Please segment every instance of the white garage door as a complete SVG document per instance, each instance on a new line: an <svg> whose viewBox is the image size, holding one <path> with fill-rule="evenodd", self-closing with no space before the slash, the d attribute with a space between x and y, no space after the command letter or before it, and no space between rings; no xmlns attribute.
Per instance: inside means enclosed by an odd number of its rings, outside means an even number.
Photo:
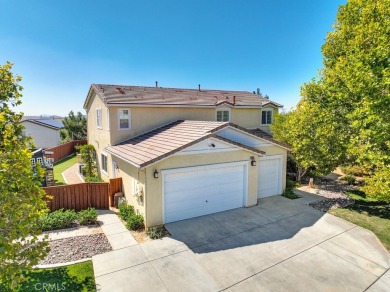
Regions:
<svg viewBox="0 0 390 292"><path fill-rule="evenodd" d="M244 198L247 193L247 162L240 162L238 163L229 163L196 167L178 169L162 171L163 177L164 223L172 222L204 215L244 206Z"/></svg>
<svg viewBox="0 0 390 292"><path fill-rule="evenodd" d="M262 198L282 194L282 168L281 166L282 162L281 157L262 157L259 161L259 169L258 176L259 174L258 183L258 198Z"/></svg>

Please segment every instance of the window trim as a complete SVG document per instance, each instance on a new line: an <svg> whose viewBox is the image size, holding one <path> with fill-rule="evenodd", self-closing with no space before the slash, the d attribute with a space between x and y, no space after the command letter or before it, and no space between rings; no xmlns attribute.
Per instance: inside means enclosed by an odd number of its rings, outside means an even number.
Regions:
<svg viewBox="0 0 390 292"><path fill-rule="evenodd" d="M97 108L96 111L96 124L98 129L102 129L103 128L102 125L102 110L101 108Z"/></svg>
<svg viewBox="0 0 390 292"><path fill-rule="evenodd" d="M270 126L269 125L273 124L273 110L271 109L263 109L261 110L260 125L266 126ZM262 120L263 114L263 112L271 112L271 123L263 123L263 118ZM267 116L266 119L267 121Z"/></svg>
<svg viewBox="0 0 390 292"><path fill-rule="evenodd" d="M107 176L108 176L108 156L107 154L102 152L101 155L101 168L100 166L101 172ZM105 158L105 160L106 164L105 162L106 169L103 168L103 155Z"/></svg>
<svg viewBox="0 0 390 292"><path fill-rule="evenodd" d="M119 108L117 114L118 112L118 119L117 117L118 125L118 129L119 131L126 130L131 130L131 109L129 108ZM127 128L121 128L120 125L120 114L122 110L128 110L128 117L129 127Z"/></svg>
<svg viewBox="0 0 390 292"><path fill-rule="evenodd" d="M218 118L217 120L218 112L222 112L227 111L229 116L228 115L228 120L226 121L219 121L220 122L230 122L231 120L231 109L229 108L218 108L220 109L216 109L215 116L215 120L218 121Z"/></svg>

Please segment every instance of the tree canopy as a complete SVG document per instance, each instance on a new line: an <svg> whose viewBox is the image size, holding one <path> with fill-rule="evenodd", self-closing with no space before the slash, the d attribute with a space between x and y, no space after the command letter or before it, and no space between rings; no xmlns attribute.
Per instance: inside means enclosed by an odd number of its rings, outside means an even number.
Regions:
<svg viewBox="0 0 390 292"><path fill-rule="evenodd" d="M66 116L63 121L64 128L60 130L61 141L66 142L76 140L85 140L87 137L87 122L85 117L81 112L77 112L76 116L73 111L70 111L70 112L67 118Z"/></svg>
<svg viewBox="0 0 390 292"><path fill-rule="evenodd" d="M45 256L46 242L37 240L37 236L41 233L38 224L39 216L46 211L46 204L44 200L45 192L41 189L40 169L32 170L30 159L32 155L29 149L29 139L22 136L23 127L20 123L23 114L18 114L13 111L13 107L21 104L21 92L23 88L19 84L21 77L11 72L12 64L8 62L4 65L0 65L0 282L14 288L23 280L23 271L30 269L41 259Z"/></svg>
<svg viewBox="0 0 390 292"><path fill-rule="evenodd" d="M389 57L390 53L390 0L349 0L347 4L340 6L338 12L333 31L327 34L326 41L322 48L323 60L323 66L317 78L303 85L301 89L301 107L318 107L318 115L311 131L325 134L329 131L335 134L330 137L333 142L333 146L328 148L326 157L331 157L331 153L346 153L339 162L356 164L362 167L367 175L363 189L370 195L390 200L390 83ZM292 119L290 130L298 126ZM301 111L302 116L307 111ZM322 141L326 144L331 141Z"/></svg>

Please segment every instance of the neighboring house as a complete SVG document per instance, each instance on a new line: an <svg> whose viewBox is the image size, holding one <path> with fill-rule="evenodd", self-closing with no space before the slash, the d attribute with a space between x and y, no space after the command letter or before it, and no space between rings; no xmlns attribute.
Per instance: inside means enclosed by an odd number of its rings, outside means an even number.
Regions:
<svg viewBox="0 0 390 292"><path fill-rule="evenodd" d="M23 131L23 135L32 137L36 148L50 148L59 145L61 141L59 131L63 126L62 122L62 118L58 119L59 118L51 118L47 117L41 118L37 117L37 118L24 119L21 123L25 128Z"/></svg>
<svg viewBox="0 0 390 292"><path fill-rule="evenodd" d="M270 134L269 126L272 122L273 116L281 105L251 93L242 91L200 90L92 84L83 107L87 110L88 143L96 146L98 169L102 179L108 182L109 178L121 177L126 200L135 207L136 211L144 216L146 227L153 226L235 208L256 205L258 198L282 194L286 184L286 164L288 147L274 140Z"/></svg>
<svg viewBox="0 0 390 292"><path fill-rule="evenodd" d="M32 151L32 156L30 160L31 162L31 166L34 170L38 165L45 169L45 171L42 184L43 187L49 186L53 186L55 184L54 180L53 171L53 160L54 159L45 157L45 154L53 154L52 152L46 151L41 148Z"/></svg>

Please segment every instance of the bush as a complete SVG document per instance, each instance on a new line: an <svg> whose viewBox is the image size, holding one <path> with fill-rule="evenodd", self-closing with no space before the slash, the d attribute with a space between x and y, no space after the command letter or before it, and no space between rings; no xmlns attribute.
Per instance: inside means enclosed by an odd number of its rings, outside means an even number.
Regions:
<svg viewBox="0 0 390 292"><path fill-rule="evenodd" d="M294 193L293 189L288 189L286 188L282 195L283 196L290 199L297 199L302 197Z"/></svg>
<svg viewBox="0 0 390 292"><path fill-rule="evenodd" d="M72 227L76 218L76 214L74 210L67 210L61 209L56 211L42 215L40 218L40 226L43 231L45 231L57 229L62 229Z"/></svg>
<svg viewBox="0 0 390 292"><path fill-rule="evenodd" d="M102 182L104 181L100 178L95 176L86 176L85 178L84 176L84 181L87 182Z"/></svg>
<svg viewBox="0 0 390 292"><path fill-rule="evenodd" d="M80 225L82 225L95 224L97 221L98 212L97 211L95 208L89 208L85 210L83 210L77 213L77 219Z"/></svg>
<svg viewBox="0 0 390 292"><path fill-rule="evenodd" d="M123 220L127 221L127 220L130 216L135 215L135 211L133 206L130 205L125 202L124 202L120 204L119 205L120 216Z"/></svg>
<svg viewBox="0 0 390 292"><path fill-rule="evenodd" d="M286 189L292 189L296 188L300 186L300 183L298 182L287 179L286 182Z"/></svg>
<svg viewBox="0 0 390 292"><path fill-rule="evenodd" d="M356 177L352 175L346 175L341 178L341 179L345 181L350 185L351 185L355 184L356 180Z"/></svg>
<svg viewBox="0 0 390 292"><path fill-rule="evenodd" d="M126 227L131 230L137 231L143 228L144 226L144 219L142 215L138 215L132 214L134 215L129 216L126 221Z"/></svg>
<svg viewBox="0 0 390 292"><path fill-rule="evenodd" d="M363 176L364 171L363 170L362 168L356 165L352 166L341 166L340 168L343 173L347 175L358 176Z"/></svg>
<svg viewBox="0 0 390 292"><path fill-rule="evenodd" d="M148 236L152 239L159 239L163 237L164 236L164 232L163 228L153 227L151 227L147 232Z"/></svg>

